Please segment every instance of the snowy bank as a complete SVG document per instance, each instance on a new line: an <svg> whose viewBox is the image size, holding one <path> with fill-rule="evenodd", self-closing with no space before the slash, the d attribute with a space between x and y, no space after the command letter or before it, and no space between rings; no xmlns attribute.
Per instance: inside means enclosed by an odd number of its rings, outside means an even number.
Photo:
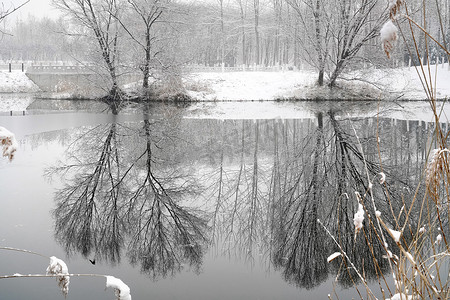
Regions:
<svg viewBox="0 0 450 300"><path fill-rule="evenodd" d="M374 99L391 100L395 99L412 100L425 100L426 96L415 67L393 69L376 69L372 68L346 74L338 82L337 87L330 90L328 87L317 87L315 83L317 79L317 72L311 71L255 72L215 72L193 73L184 78L185 87L189 96L198 101L237 101L291 99ZM436 92L438 99L444 99L450 97L450 70L447 64L431 67L431 74L437 74L436 85Z"/></svg>
<svg viewBox="0 0 450 300"><path fill-rule="evenodd" d="M344 99L419 100L425 100L426 96L420 79L414 67L392 69L381 69L369 68L344 74L337 84L337 88L319 87L315 84L317 77L317 72L311 70L268 72L259 71L235 72L204 72L185 74L183 80L185 89L188 96L197 101L249 101L295 99L327 99L331 100ZM0 93L34 93L40 90L23 72L17 71L10 72L0 71ZM438 99L450 98L450 70L448 64L431 66L430 74L437 74L436 85L436 94ZM69 98L72 96L59 93L57 98ZM18 110L5 108L2 111ZM22 108L26 104L18 106Z"/></svg>
<svg viewBox="0 0 450 300"><path fill-rule="evenodd" d="M19 71L14 71L10 72L4 71L0 71L0 93L31 93L40 91L39 87L30 80L23 72Z"/></svg>
<svg viewBox="0 0 450 300"><path fill-rule="evenodd" d="M315 75L310 71L298 72L290 71L285 72L227 72L221 73L214 72L194 73L185 78L185 85L188 95L196 100L204 100L208 101L217 100L221 101L242 100L273 100L279 98L292 97L296 96L296 90L300 90L314 85Z"/></svg>

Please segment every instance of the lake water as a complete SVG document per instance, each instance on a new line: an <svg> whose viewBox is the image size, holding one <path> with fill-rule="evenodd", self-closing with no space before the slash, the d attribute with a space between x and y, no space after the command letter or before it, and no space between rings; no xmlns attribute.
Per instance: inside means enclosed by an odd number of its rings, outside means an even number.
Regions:
<svg viewBox="0 0 450 300"><path fill-rule="evenodd" d="M380 156L389 181L393 201L400 201L413 193L430 145L433 119L425 102L379 104L374 102L302 103L251 102L243 103L204 103L181 107L162 105L134 107L114 117L97 106L95 112L86 110L85 104L44 100L32 104L25 113L17 112L0 116L0 124L16 134L20 146L12 163L0 160L0 245L26 249L50 256L57 256L66 262L71 273L88 273L114 275L128 284L134 299L325 299L331 294L339 263L326 263L327 257L338 249L315 220L320 219L333 233L341 232L341 240L359 268L364 268L368 278L376 278L370 256L361 234L354 240L352 225L357 204L354 192L364 194L367 184L364 158L371 182L377 182ZM54 279L48 278L0 279L0 299L64 299ZM1 274L44 274L49 261L39 256L9 251L0 251ZM113 290L104 290L105 279L96 277L72 277L68 299L114 299ZM340 275L335 290L341 299L359 298L348 277ZM384 216L390 213L385 205L382 186L373 184L378 206ZM380 267L385 271L387 264L379 252ZM377 133L383 150L378 156ZM393 208L399 213L400 204Z"/></svg>

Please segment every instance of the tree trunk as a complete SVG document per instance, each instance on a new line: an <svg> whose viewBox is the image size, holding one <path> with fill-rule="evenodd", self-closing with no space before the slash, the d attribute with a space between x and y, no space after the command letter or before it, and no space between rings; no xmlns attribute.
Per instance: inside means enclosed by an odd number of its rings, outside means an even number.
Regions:
<svg viewBox="0 0 450 300"><path fill-rule="evenodd" d="M324 71L322 68L320 71L319 69L318 84L319 86L323 86L324 82Z"/></svg>
<svg viewBox="0 0 450 300"><path fill-rule="evenodd" d="M150 70L151 48L151 44L150 33L149 28L146 32L146 38L145 36L146 41L145 58L145 63L143 67L143 90L147 92L149 85Z"/></svg>
<svg viewBox="0 0 450 300"><path fill-rule="evenodd" d="M323 78L324 78L325 61L326 57L324 57L322 52L323 50L321 44L322 46L321 26L320 14L321 6L321 0L316 0L316 4L314 13L315 33L316 44L315 46L318 57L319 74L318 83L319 86L323 86L324 82Z"/></svg>
<svg viewBox="0 0 450 300"><path fill-rule="evenodd" d="M261 63L260 58L260 45L259 26L259 0L254 0L254 14L255 18L254 22L255 40L255 61L256 65L259 65Z"/></svg>

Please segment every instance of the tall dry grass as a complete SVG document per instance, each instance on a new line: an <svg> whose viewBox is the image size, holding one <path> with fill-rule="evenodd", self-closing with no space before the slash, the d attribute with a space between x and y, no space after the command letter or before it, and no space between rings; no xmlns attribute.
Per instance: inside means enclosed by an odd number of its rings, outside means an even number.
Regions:
<svg viewBox="0 0 450 300"><path fill-rule="evenodd" d="M437 20L441 31L442 41L438 40L429 33L426 17L420 22L412 18L406 1L398 0L388 0L389 21L382 27L380 35L383 49L389 59L400 37L411 57L416 57L420 64L415 67L430 105L430 109L433 114L435 127L429 143L428 158L420 181L412 199L402 199L403 206L399 214L395 214L394 204L391 202L385 180L385 174L380 172L381 184L385 185L385 192L388 196L385 205L390 207L382 211L391 211L389 215L382 215L375 205L371 182L369 188L363 196L358 203L372 203L371 211L375 211L375 216L369 214L369 207L364 207L364 225L375 230L379 242L384 245L385 257L389 260L390 274L379 274L378 284L368 285L363 272L356 271L361 280L354 284L361 298L374 299L450 299L449 267L450 263L449 238L450 192L449 153L447 142L450 132L442 129L440 123L449 121L441 114L444 104L437 101L436 88L437 68L431 68L430 47L433 43L445 55L450 56L445 37L442 11L438 1L433 2L422 1L422 15L425 16L430 5L435 5L434 9L438 12ZM360 232L362 212L355 212L355 232ZM419 34L424 40L425 59L423 59L423 48L419 47ZM381 168L381 150L384 142L378 139L378 144ZM366 292L359 291L361 282ZM336 291L328 298L338 297ZM348 259L346 253L341 251L341 255ZM367 177L368 182L375 180ZM350 268L354 265L349 261Z"/></svg>

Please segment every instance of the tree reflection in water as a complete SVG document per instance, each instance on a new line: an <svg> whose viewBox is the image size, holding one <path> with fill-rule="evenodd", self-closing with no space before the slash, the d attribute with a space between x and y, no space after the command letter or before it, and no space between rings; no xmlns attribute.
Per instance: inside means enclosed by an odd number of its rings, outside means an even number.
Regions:
<svg viewBox="0 0 450 300"><path fill-rule="evenodd" d="M303 161L302 168L307 171L288 170L293 173L289 176L294 183L281 192L281 201L275 204L277 222L273 223L276 234L276 242L274 260L275 266L282 269L285 277L288 281L296 284L301 287L311 288L319 284L327 278L327 264L325 251L327 239L316 220L320 217L319 212L323 205L324 184L326 180L324 162L327 153L324 149L323 114L319 113L317 117L318 125L314 133L316 139L308 139L306 148L310 142L315 143L309 156Z"/></svg>
<svg viewBox="0 0 450 300"><path fill-rule="evenodd" d="M105 125L100 125L81 134L67 151L67 162L48 171L51 175L59 174L66 175L64 187L56 194L56 207L54 214L56 221L55 230L57 239L65 248L68 253L79 252L86 257L93 255L99 260L106 260L114 263L119 262L124 248L131 263L140 265L142 271L156 278L179 271L186 263L197 271L201 265L208 227L206 215L192 206L183 206L181 202L189 203L188 199L197 193L198 189L188 175L182 175L176 161L162 160L156 155L154 149L166 145L164 151L168 150L168 141L177 133L171 132L152 131L152 128L177 128L168 123L155 125L150 121L148 107L144 111L144 120L139 125L114 123ZM176 122L180 120L171 119L167 122ZM165 122L163 117L159 122Z"/></svg>
<svg viewBox="0 0 450 300"><path fill-rule="evenodd" d="M346 287L357 280L344 258L339 258L328 265L327 257L338 249L317 222L320 218L337 239L359 270L369 279L381 279L389 264L382 256L384 250L374 230L364 225L364 231L355 237L353 217L357 207L355 192L361 193L367 211L366 224L374 214L372 206L364 195L368 189L368 175L373 183L380 172L376 141L376 130L354 120L339 120L332 111L317 113L317 120L228 120L184 120L171 110L155 120L146 106L142 123L116 123L98 126L82 133L69 149L66 163L55 168L50 172L66 175L65 185L58 195L54 214L56 221L56 236L69 253L77 252L112 262L118 262L125 251L131 264L139 264L142 271L153 277L165 276L179 271L185 263L197 271L200 267L207 243L212 242L219 252L229 255L242 256L252 264L258 257L270 267L281 270L286 281L304 288L313 288L328 278L328 274L339 272L338 280ZM389 156L382 152L384 173L392 171L387 193L383 186L373 184L374 198L383 214L388 212L386 202L388 193L396 216L403 204L401 195L393 191L408 187L408 183L396 178ZM363 133L358 141L352 127ZM396 161L395 169L401 167L402 161ZM397 220L385 220L394 226ZM200 209L191 204L203 203Z"/></svg>
<svg viewBox="0 0 450 300"><path fill-rule="evenodd" d="M358 280L346 261L340 258L328 265L327 256L339 250L316 221L321 218L349 255L353 263L366 278L383 280L381 275L387 270L388 262L382 255L385 251L374 230L368 226L355 238L353 218L358 206L355 192L360 193L370 216L374 216L373 207L365 195L368 190L368 180L365 170L366 165L371 182L375 182L379 171L375 131L360 139L360 146L351 126L356 126L358 130L367 129L362 122L338 121L333 112L317 113L317 125L299 120L285 121L271 120L264 122L242 121L242 130L236 130L240 126L229 122L227 132L217 129L222 135L221 140L228 140L227 134L234 136L235 147L231 154L240 158L238 162L233 161L226 165L226 156L223 149L218 154L217 172L212 172L216 195L209 197L217 199L214 209L217 239L224 253L242 255L251 262L258 256L264 256L263 261L269 260L275 268L281 270L286 280L302 288L313 288L328 278L330 272L340 272L338 279L345 287ZM383 187L379 185L373 188L377 206L387 210L387 195ZM397 214L402 204L400 195L388 185L389 195ZM390 184L395 184L400 190L408 185L389 173ZM389 167L385 163L383 172L388 173ZM395 221L386 220L393 226ZM370 219L366 216L366 225Z"/></svg>

